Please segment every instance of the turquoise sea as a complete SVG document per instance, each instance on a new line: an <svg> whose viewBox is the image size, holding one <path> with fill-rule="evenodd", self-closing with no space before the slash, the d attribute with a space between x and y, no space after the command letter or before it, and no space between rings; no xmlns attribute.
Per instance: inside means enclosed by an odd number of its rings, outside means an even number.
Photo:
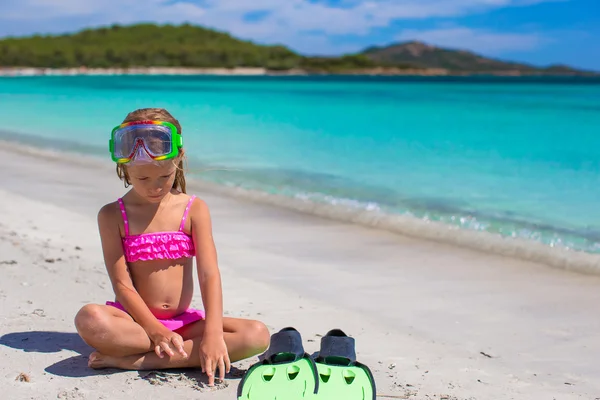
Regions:
<svg viewBox="0 0 600 400"><path fill-rule="evenodd" d="M510 78L476 77L454 78L378 77L236 77L190 76L49 76L0 78L0 111L2 136L45 146L80 148L108 158L107 145L110 129L121 122L129 110L142 107L165 107L181 121L192 173L203 179L312 202L323 202L342 208L371 210L386 215L405 214L421 220L438 221L467 229L529 239L549 245L600 254L600 78Z"/></svg>

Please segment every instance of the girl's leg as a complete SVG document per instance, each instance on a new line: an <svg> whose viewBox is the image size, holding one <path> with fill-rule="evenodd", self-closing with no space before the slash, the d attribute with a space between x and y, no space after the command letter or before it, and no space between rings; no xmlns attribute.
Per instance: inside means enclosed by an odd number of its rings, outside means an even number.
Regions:
<svg viewBox="0 0 600 400"><path fill-rule="evenodd" d="M153 346L148 336L142 327L134 321L130 315L123 311L112 306L92 304L88 304L81 309L77 314L75 318L75 325L79 334L86 343L103 354L120 357L136 354L145 353L151 350Z"/></svg>
<svg viewBox="0 0 600 400"><path fill-rule="evenodd" d="M184 348L189 357L185 358L176 353L172 358L166 355L162 358L158 357L154 351L149 350L144 354L138 354L121 357L108 355L99 351L90 355L90 366L94 368L117 367L115 368L141 370L192 367L200 367L199 348L204 331L205 321L198 321L176 331L184 340ZM269 347L270 333L264 324L258 321L223 317L224 339L227 346L231 363L262 353Z"/></svg>
<svg viewBox="0 0 600 400"><path fill-rule="evenodd" d="M223 317L223 325L224 337L227 347L231 363L245 359L264 352L268 348L270 340L270 334L267 327L260 321L245 319ZM184 340L202 338L204 333L205 321L196 321L198 322L183 327L176 332L181 335Z"/></svg>

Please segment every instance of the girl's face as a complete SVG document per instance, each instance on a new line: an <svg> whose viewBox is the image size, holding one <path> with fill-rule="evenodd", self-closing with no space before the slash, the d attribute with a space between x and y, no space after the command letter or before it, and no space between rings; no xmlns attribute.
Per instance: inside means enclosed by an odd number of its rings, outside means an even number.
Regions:
<svg viewBox="0 0 600 400"><path fill-rule="evenodd" d="M152 203L158 203L168 194L173 186L177 169L176 164L172 159L158 164L142 164L127 166L127 171L133 188L138 195Z"/></svg>

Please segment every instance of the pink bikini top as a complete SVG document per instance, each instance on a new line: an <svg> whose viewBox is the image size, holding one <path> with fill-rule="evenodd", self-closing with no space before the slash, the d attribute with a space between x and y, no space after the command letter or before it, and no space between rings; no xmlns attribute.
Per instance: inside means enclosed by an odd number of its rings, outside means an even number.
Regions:
<svg viewBox="0 0 600 400"><path fill-rule="evenodd" d="M195 253L193 238L183 231L185 222L191 205L196 196L192 196L187 205L180 224L179 230L175 231L148 233L136 235L129 235L129 224L123 201L120 197L118 201L123 218L124 223L125 235L122 240L125 258L128 262L143 261L162 259L176 259L193 257Z"/></svg>

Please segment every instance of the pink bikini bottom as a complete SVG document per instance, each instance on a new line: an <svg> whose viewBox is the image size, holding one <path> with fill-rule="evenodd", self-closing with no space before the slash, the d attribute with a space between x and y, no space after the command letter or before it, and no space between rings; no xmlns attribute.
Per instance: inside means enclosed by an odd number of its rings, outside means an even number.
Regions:
<svg viewBox="0 0 600 400"><path fill-rule="evenodd" d="M184 312L169 319L158 319L165 327L172 331L174 331L184 326L195 322L201 320L205 319L205 315L204 311L190 308ZM119 302L115 302L107 301L106 305L112 306L125 312L127 312L124 308Z"/></svg>

